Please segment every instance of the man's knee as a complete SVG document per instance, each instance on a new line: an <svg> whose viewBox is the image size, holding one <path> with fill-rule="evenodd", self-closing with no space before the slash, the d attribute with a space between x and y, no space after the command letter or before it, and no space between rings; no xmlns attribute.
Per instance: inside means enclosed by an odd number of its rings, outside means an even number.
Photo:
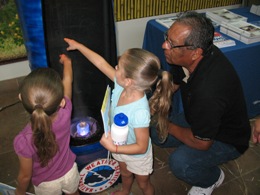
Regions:
<svg viewBox="0 0 260 195"><path fill-rule="evenodd" d="M182 177L180 176L184 175L185 171L187 167L185 166L187 166L186 162L177 152L173 152L169 157L169 165L172 172L176 177Z"/></svg>

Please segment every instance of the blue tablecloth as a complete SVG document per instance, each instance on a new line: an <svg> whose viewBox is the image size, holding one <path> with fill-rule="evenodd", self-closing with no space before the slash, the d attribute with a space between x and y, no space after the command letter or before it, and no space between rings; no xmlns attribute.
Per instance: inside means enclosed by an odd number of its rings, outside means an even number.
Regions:
<svg viewBox="0 0 260 195"><path fill-rule="evenodd" d="M242 85L244 92L247 105L248 113L250 119L260 114L260 42L251 44L245 44L226 35L225 36L236 41L236 46L229 47L225 48L220 48L224 53L233 64L241 80ZM163 34L167 29L167 28L158 23L154 19L147 22L144 38L143 49L150 51L157 55L161 61L162 69L166 70L170 70L170 67L166 61L164 55L162 48L163 41ZM247 22L256 21L260 21L260 16L250 13L250 8L244 8L230 9L235 13L242 15L248 18ZM179 91L174 97L173 102L173 113L179 113L183 111L181 99ZM219 27L215 30L219 32Z"/></svg>

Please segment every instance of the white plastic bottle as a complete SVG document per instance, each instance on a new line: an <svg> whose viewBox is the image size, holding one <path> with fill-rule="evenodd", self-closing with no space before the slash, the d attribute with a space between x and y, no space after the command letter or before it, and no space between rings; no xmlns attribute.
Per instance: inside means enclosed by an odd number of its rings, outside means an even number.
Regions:
<svg viewBox="0 0 260 195"><path fill-rule="evenodd" d="M127 141L128 131L128 118L125 114L121 113L118 114L114 116L114 121L111 127L111 136L113 141L115 145L125 145Z"/></svg>

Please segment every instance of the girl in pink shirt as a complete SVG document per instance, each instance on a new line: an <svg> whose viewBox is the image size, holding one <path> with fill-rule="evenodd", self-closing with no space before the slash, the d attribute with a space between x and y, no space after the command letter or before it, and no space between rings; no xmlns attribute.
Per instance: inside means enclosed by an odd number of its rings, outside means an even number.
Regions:
<svg viewBox="0 0 260 195"><path fill-rule="evenodd" d="M24 195L31 180L37 195L61 195L62 193L74 195L78 195L79 172L75 160L76 156L70 149L69 145L70 137L70 122L72 107L71 99L72 91L72 67L71 60L63 53L60 57L60 62L64 67L62 80L57 72L50 68L39 68L31 72L24 80L21 86L19 97L26 111L30 114L31 120L21 132L15 137L14 144L14 148L20 163L20 167L17 179L18 183L15 192L16 195Z"/></svg>

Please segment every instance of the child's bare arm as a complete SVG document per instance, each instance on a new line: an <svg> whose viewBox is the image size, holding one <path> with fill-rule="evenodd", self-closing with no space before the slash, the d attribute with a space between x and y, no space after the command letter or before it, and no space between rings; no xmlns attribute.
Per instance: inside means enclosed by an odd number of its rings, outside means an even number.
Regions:
<svg viewBox="0 0 260 195"><path fill-rule="evenodd" d="M116 147L113 143L110 132L108 135L106 138L105 133L102 137L100 141L101 145L102 145L108 150L115 153L126 154L144 154L147 150L149 143L149 129L148 127L146 128L139 128L135 129L136 139L136 143L132 144L125 145L121 145Z"/></svg>
<svg viewBox="0 0 260 195"><path fill-rule="evenodd" d="M18 156L20 164L19 171L17 179L17 186L15 191L15 195L23 195L25 194L30 182L32 174L32 159L26 158L19 156Z"/></svg>
<svg viewBox="0 0 260 195"><path fill-rule="evenodd" d="M254 123L252 129L253 130L252 135L253 143L260 143L260 118L257 118Z"/></svg>
<svg viewBox="0 0 260 195"><path fill-rule="evenodd" d="M92 63L102 72L110 79L113 81L115 76L115 69L101 56L95 52L88 48L82 44L72 39L66 38L64 38L64 41L68 43L69 45L67 49L68 51L73 50L77 50L79 51Z"/></svg>
<svg viewBox="0 0 260 195"><path fill-rule="evenodd" d="M64 96L68 97L70 100L72 97L72 84L73 80L72 65L71 59L64 54L61 54L60 57L60 63L63 64L63 78L64 92Z"/></svg>

